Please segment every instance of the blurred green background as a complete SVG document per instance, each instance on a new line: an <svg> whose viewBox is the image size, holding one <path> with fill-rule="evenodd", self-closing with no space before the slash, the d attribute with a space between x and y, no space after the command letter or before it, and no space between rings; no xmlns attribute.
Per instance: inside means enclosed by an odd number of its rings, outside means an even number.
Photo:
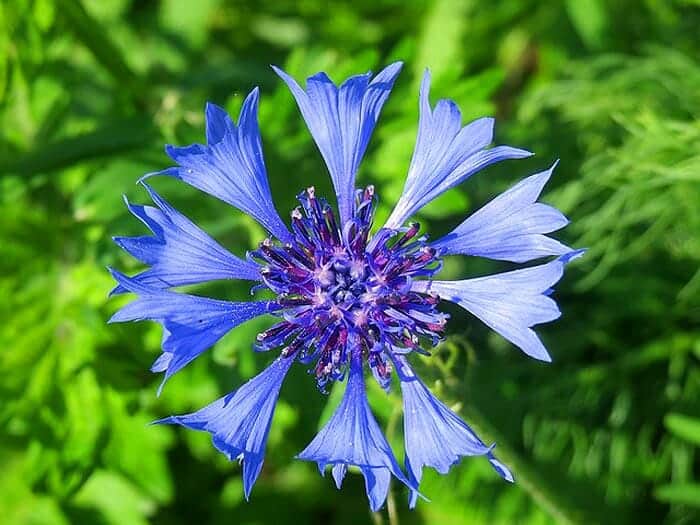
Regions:
<svg viewBox="0 0 700 525"><path fill-rule="evenodd" d="M478 524L613 523L688 524L700 522L700 73L700 4L697 0L439 1L362 0L333 3L317 0L267 2L208 0L10 0L0 3L0 523L4 524L345 524ZM405 491L395 486L386 511L372 515L368 510L361 476L350 474L341 493L310 464L293 460L338 400L338 388L325 399L299 366L287 379L273 424L265 466L248 505L243 500L239 468L214 451L207 434L146 425L155 418L196 409L231 390L264 366L269 357L253 355L250 341L269 319L248 322L171 380L159 399L154 395L159 378L147 371L160 346L160 327L151 323L106 326L105 321L127 298L106 299L112 285L106 265L132 272L139 268L109 240L112 235L144 234L141 224L126 213L121 194L139 203L148 199L135 182L142 174L169 166L162 145L204 141L204 101L218 102L236 115L243 97L256 84L262 88L260 121L273 194L285 218L297 191L312 184L329 195L328 175L289 94L267 65L278 64L300 79L324 69L334 80L399 59L406 64L375 133L358 181L377 185L384 217L398 196L411 154L417 123L417 87L424 66L433 69L433 100L445 96L458 101L466 118L497 116L497 141L536 151L537 157L490 168L426 208L419 219L436 235L455 225L465 214L517 180L562 158L545 197L573 220L559 238L590 251L568 271L556 294L564 317L539 330L555 360L551 365L534 362L455 308L448 339L429 359L415 359L432 389L463 414L513 469L518 484L504 484L482 459L467 459L443 478L428 470L422 488L433 501L408 512ZM154 178L157 189L239 256L264 236L254 221L186 185ZM400 399L371 387L371 402L398 455L401 449ZM449 278L503 270L507 265L459 259L445 261ZM246 298L246 285L219 283L196 291L229 298Z"/></svg>

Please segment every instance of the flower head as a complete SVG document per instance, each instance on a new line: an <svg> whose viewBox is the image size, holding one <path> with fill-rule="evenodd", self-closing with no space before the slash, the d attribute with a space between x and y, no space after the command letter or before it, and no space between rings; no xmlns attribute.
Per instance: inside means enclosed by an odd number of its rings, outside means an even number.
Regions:
<svg viewBox="0 0 700 525"><path fill-rule="evenodd" d="M560 211L536 201L554 168L529 177L478 210L443 238L431 243L411 217L430 201L492 163L529 156L527 151L506 146L489 147L493 137L493 120L484 118L462 127L460 113L453 101L441 100L431 109L427 71L421 86L418 137L404 190L387 223L375 231L373 222L377 198L374 187L356 188L355 176L381 111L402 65L397 62L376 75L355 75L337 87L323 72L308 78L305 89L283 71L274 68L289 87L331 173L338 209L309 187L298 194L299 206L292 211L288 227L274 208L266 174L257 119L258 89L246 98L237 124L217 105L206 105L206 145L165 148L177 165L158 173L180 179L253 216L270 234L244 259L234 256L145 185L156 207L126 205L153 232L152 236L114 238L116 243L150 268L131 278L113 270L117 285L112 293L134 292L139 297L112 316L114 322L149 319L163 324L163 352L151 368L169 378L238 325L265 313L278 317L277 322L256 336L254 349L277 354L270 367L234 392L193 413L159 420L211 433L214 445L230 459L242 460L246 499L260 472L272 416L284 377L295 361L309 368L322 392L335 381L347 381L344 398L332 417L298 457L330 468L339 489L349 466L360 468L373 511L383 506L392 475L410 488L410 506L415 505L423 467L430 466L443 474L463 456L484 455L503 479L514 481L510 471L458 416L435 397L409 366L408 357L413 351L425 354L442 339L449 316L439 310L441 299L458 304L533 358L551 360L532 326L557 319L560 312L550 295L567 262L580 254L546 235L568 223ZM365 370L387 391L395 370L404 399L404 427L407 474L402 471L369 406L364 385ZM490 276L453 281L437 280L443 255L460 254L518 262L554 255L558 258L540 265ZM274 293L274 299L243 302L222 301L176 292L170 288L217 279L246 279Z"/></svg>

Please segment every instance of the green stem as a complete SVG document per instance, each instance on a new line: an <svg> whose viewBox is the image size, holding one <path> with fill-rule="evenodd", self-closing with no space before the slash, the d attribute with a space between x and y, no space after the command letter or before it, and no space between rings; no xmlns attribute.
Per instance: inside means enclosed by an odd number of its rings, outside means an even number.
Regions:
<svg viewBox="0 0 700 525"><path fill-rule="evenodd" d="M513 449L508 444L507 440L492 426L486 420L482 413L472 404L469 408L462 411L471 426L478 435L489 436L489 440L498 442L497 457L512 469L516 477L516 483L532 497L535 502L553 518L556 523L564 525L588 524L597 522L587 518L581 509L575 509L554 489L546 479L537 472L535 468Z"/></svg>
<svg viewBox="0 0 700 525"><path fill-rule="evenodd" d="M370 516L373 524L376 525L383 525L384 521L381 512L374 512L370 511Z"/></svg>
<svg viewBox="0 0 700 525"><path fill-rule="evenodd" d="M394 403L387 424L385 435L390 442L395 432L402 413L402 409L400 404ZM399 525L399 518L394 491L392 489L392 485L390 485L387 501L387 508L389 525Z"/></svg>
<svg viewBox="0 0 700 525"><path fill-rule="evenodd" d="M395 498L394 491L390 489L388 496L387 505L389 525L399 525L399 518Z"/></svg>

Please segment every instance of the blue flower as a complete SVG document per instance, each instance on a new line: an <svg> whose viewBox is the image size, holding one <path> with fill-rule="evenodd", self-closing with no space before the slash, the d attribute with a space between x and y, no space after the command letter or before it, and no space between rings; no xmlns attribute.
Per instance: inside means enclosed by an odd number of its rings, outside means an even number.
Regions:
<svg viewBox="0 0 700 525"><path fill-rule="evenodd" d="M424 206L449 189L462 182L478 171L492 164L503 160L524 158L533 155L527 151L507 146L486 147L493 141L493 118L482 118L462 127L460 110L454 102L449 100L440 100L432 110L429 103L430 75L426 70L420 89L420 113L417 140L403 192L385 226L387 228L397 228Z"/></svg>
<svg viewBox="0 0 700 525"><path fill-rule="evenodd" d="M262 467L264 458L264 452L272 418L283 379L288 371L293 359L279 357L269 367L235 391L192 414L168 417L155 422L160 423L178 424L192 429L206 431L212 434L212 440L215 447L227 456L230 461L239 460L242 464L244 493L247 500Z"/></svg>
<svg viewBox="0 0 700 525"><path fill-rule="evenodd" d="M332 471L337 487L340 488L348 466L357 466L365 478L366 491L373 511L379 510L386 499L392 474L415 492L418 486L408 480L401 471L387 441L372 414L367 401L363 374L362 351L359 346L353 346L351 352L349 377L343 399L331 418L307 447L297 457L301 459L316 462L322 474L328 464L333 466Z"/></svg>
<svg viewBox="0 0 700 525"><path fill-rule="evenodd" d="M537 201L544 186L550 177L557 163L544 172L530 176L497 197L470 216L449 234L433 244L443 255L462 254L520 263L552 255L563 255L569 253L572 249L545 235L566 226L568 221L561 212L550 206Z"/></svg>
<svg viewBox="0 0 700 525"><path fill-rule="evenodd" d="M262 469L267 436L283 380L294 361L309 367L321 392L335 381L346 381L345 395L335 413L298 457L317 463L322 474L328 466L339 489L349 466L362 472L372 511L384 505L392 476L408 487L410 507L415 506L424 466L444 474L464 456L484 456L504 480L514 481L510 471L460 417L438 400L415 374L407 359L412 352L424 353L442 340L449 316L439 310L440 300L455 302L532 357L547 361L551 358L532 327L555 319L561 314L551 295L553 286L562 278L565 264L581 254L547 235L564 227L568 221L558 210L536 201L555 167L527 178L482 207L443 238L431 243L416 222L405 223L427 203L492 163L530 156L529 152L507 146L491 147L494 120L485 117L462 127L460 111L452 101L441 100L432 108L429 99L430 75L426 72L421 86L418 137L403 193L384 226L374 231L373 222L377 199L373 186L356 188L355 177L380 113L402 66L396 62L377 74L356 75L337 86L322 72L307 79L305 89L280 69L274 68L290 89L327 166L335 189L338 212L311 187L298 194L299 206L292 211L288 226L279 216L271 199L257 120L258 88L246 98L237 123L213 103L206 106L206 144L165 148L176 165L154 174L172 176L216 197L255 218L270 234L244 260L230 253L143 183L157 207L126 205L152 232L149 236L115 238L116 244L149 267L131 278L112 269L117 285L112 293L135 293L137 298L117 312L110 321L154 320L163 326L162 353L151 368L168 379L237 326L260 315L272 314L278 321L257 336L253 347L259 352L277 351L271 365L236 391L191 414L167 417L157 423L172 423L211 433L214 446L230 458L242 461L246 499ZM368 404L364 377L367 370L387 392L395 369L404 399L405 472L402 471ZM549 262L500 274L454 281L437 280L442 256L457 254L521 263L553 256ZM266 288L275 298L238 303L175 292L174 287L222 279L238 279L257 282L253 289Z"/></svg>
<svg viewBox="0 0 700 525"><path fill-rule="evenodd" d="M172 292L143 284L136 278L130 278L115 270L110 270L121 289L138 294L138 298L115 313L109 322L119 322L139 320L153 320L159 322L163 327L162 353L150 368L154 372L165 372L158 394L167 379L185 366L236 326L257 316L279 310L278 302L270 301L231 302Z"/></svg>
<svg viewBox="0 0 700 525"><path fill-rule="evenodd" d="M420 483L423 466L430 466L442 474L446 474L451 466L459 462L461 456L486 456L499 474L507 481L513 482L514 478L508 468L497 460L492 452L492 447L486 446L467 425L452 411L436 398L415 374L403 355L396 360L401 372L401 385L404 413L404 431L406 455L406 468L410 478L416 485ZM415 506L418 493L412 489L409 501L411 508Z"/></svg>
<svg viewBox="0 0 700 525"><path fill-rule="evenodd" d="M133 278L140 283L159 288L166 288L221 279L241 279L255 281L260 281L259 268L253 263L240 259L229 252L161 198L152 188L144 184L152 200L158 207L132 205L126 201L128 209L152 231L155 236L125 237L113 237L116 244L140 261L151 267ZM112 293L122 293L128 290L119 284Z"/></svg>
<svg viewBox="0 0 700 525"><path fill-rule="evenodd" d="M337 196L340 219L343 225L351 219L355 196L355 176L382 108L402 67L402 63L398 62L387 67L373 79L371 73L350 77L338 89L325 73L319 73L307 79L306 91L302 90L295 80L278 68L273 66L276 73L285 81L292 93L329 170Z"/></svg>

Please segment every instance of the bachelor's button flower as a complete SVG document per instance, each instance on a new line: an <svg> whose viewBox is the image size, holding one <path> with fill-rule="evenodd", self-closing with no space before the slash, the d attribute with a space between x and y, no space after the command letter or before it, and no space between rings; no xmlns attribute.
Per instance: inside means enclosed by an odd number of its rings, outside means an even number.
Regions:
<svg viewBox="0 0 700 525"><path fill-rule="evenodd" d="M243 464L244 493L247 499L263 465L264 451L274 409L284 377L294 361L310 368L322 392L334 381L347 381L344 398L328 422L298 457L318 464L322 474L328 466L339 489L349 466L357 467L363 475L372 510L383 506L392 475L410 488L410 506L415 505L423 467L429 466L444 474L464 456L484 456L505 480L514 481L511 473L468 425L431 393L409 365L408 354L425 353L442 339L448 316L437 309L442 299L458 304L530 356L547 361L551 359L532 327L555 319L561 314L550 295L567 262L580 254L546 235L568 224L560 211L536 201L555 166L522 181L471 215L446 236L431 243L416 222L404 222L432 200L491 163L530 156L527 151L507 146L488 147L493 139L493 119L483 118L462 127L460 111L452 101L440 100L432 109L429 100L430 75L426 72L420 89L420 114L417 141L403 193L385 225L373 233L373 219L377 198L372 186L356 189L355 176L381 111L402 65L396 62L376 75L356 75L337 87L323 72L308 78L305 89L283 71L275 69L289 87L330 172L338 204L338 212L311 187L297 195L301 205L292 211L289 228L275 210L268 184L257 120L258 90L254 89L244 102L237 124L213 103L206 106L206 145L165 148L177 165L155 174L173 176L230 204L255 218L271 235L244 259L234 256L143 183L157 207L126 205L152 232L152 236L114 238L118 245L150 267L132 278L112 270L118 284L112 293L132 292L139 297L114 315L112 322L151 319L163 325L162 351L151 370L164 373L163 383L236 326L262 314L278 316L278 322L256 336L255 350L278 352L270 366L234 392L193 413L159 420L209 432L217 449ZM363 376L367 370L388 391L394 369L399 379L404 402L405 474L401 469L368 404ZM462 254L520 263L555 255L551 262L499 274L456 281L436 280L443 255ZM275 299L241 302L217 300L172 291L174 287L220 279L241 279L257 282L253 289L267 288Z"/></svg>

